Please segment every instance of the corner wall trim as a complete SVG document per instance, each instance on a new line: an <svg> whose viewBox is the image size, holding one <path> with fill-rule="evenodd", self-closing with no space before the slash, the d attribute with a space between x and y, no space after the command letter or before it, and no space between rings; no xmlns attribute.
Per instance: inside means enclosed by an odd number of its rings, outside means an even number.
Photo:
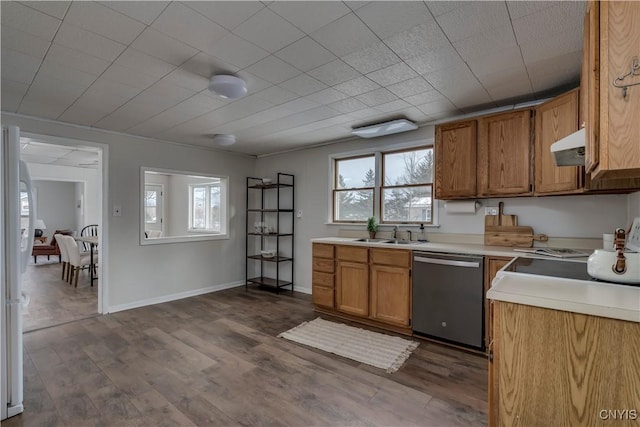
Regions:
<svg viewBox="0 0 640 427"><path fill-rule="evenodd" d="M110 306L106 311L106 313L113 313L127 310L141 307L163 303L214 292L220 291L237 287L244 286L245 282L243 280L234 282L223 284L192 290L141 300L136 301L129 303L114 306Z"/></svg>

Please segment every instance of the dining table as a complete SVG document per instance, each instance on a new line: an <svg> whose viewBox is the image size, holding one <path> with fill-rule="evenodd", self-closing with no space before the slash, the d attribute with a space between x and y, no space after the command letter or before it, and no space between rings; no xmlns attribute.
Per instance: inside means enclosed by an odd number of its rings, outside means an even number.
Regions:
<svg viewBox="0 0 640 427"><path fill-rule="evenodd" d="M99 241L97 236L79 236L75 237L76 241L85 243L89 244L90 248L90 258L92 262L89 267L90 275L90 281L92 287L93 285L93 281L97 279L97 277L95 274L95 270L93 262L94 248L97 248Z"/></svg>

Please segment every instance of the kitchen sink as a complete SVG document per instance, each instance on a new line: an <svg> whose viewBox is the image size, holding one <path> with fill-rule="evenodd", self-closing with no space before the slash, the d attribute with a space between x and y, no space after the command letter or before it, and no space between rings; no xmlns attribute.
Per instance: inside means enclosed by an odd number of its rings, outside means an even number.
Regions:
<svg viewBox="0 0 640 427"><path fill-rule="evenodd" d="M363 238L362 238L354 240L357 242L361 242L378 243L384 243L385 241L385 239L380 239Z"/></svg>
<svg viewBox="0 0 640 427"><path fill-rule="evenodd" d="M353 240L356 242L379 243L389 244L404 245L417 245L422 244L427 242L417 241L402 240L394 239L380 239L361 238Z"/></svg>

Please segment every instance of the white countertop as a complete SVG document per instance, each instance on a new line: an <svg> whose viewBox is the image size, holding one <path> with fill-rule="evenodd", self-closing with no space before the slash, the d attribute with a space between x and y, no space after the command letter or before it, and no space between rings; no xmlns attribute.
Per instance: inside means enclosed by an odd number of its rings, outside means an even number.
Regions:
<svg viewBox="0 0 640 427"><path fill-rule="evenodd" d="M497 274L487 295L489 299L604 317L636 322L640 322L640 287L535 275L505 271L501 269ZM507 247L486 246L478 244L442 243L427 243L403 245L378 243L358 242L353 237L327 237L311 239L313 243L339 244L348 245L449 253L474 254L489 256L539 258L560 260L555 258L519 252ZM586 262L586 258L563 259L564 262Z"/></svg>

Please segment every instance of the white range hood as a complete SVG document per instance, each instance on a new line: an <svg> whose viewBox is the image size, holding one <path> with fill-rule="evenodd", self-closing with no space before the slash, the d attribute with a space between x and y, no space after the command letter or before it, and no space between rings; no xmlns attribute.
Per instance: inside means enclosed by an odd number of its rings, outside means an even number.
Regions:
<svg viewBox="0 0 640 427"><path fill-rule="evenodd" d="M586 132L584 127L579 130L559 140L551 145L551 152L553 155L557 166L583 166L585 163L584 157L585 153L585 148Z"/></svg>

